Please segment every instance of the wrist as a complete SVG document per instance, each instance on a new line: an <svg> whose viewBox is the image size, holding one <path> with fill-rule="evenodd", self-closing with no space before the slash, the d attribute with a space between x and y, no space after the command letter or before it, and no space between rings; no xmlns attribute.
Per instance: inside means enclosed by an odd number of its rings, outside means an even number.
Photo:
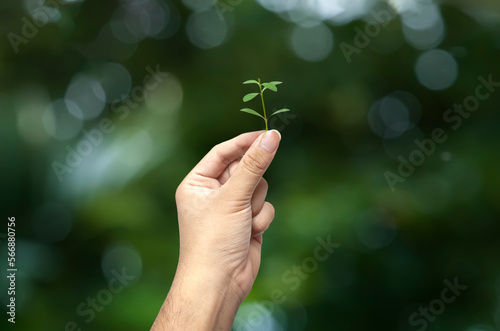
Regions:
<svg viewBox="0 0 500 331"><path fill-rule="evenodd" d="M179 261L174 280L180 280L184 281L189 279L192 285L201 284L202 287L206 287L208 283L212 292L216 292L222 295L232 302L239 304L241 304L247 295L242 288L238 286L233 274L229 273L227 270L233 269L224 266L207 263L198 259L187 259L181 258Z"/></svg>
<svg viewBox="0 0 500 331"><path fill-rule="evenodd" d="M188 329L199 330L231 330L239 306L243 300L240 289L236 289L229 276L223 276L217 273L212 273L205 270L189 270L179 266L167 298L162 308L162 312L164 316L162 324L168 327L156 329L154 325L152 330L184 330Z"/></svg>

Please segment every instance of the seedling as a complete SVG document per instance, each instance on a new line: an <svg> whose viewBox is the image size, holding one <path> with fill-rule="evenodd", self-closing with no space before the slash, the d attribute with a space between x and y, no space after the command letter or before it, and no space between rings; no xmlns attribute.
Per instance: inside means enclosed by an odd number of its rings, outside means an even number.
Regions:
<svg viewBox="0 0 500 331"><path fill-rule="evenodd" d="M263 116L259 113L254 110L249 108L244 108L240 110L242 111L262 118L265 122L266 132L268 129L268 119L274 115L279 113L288 112L290 109L282 109L278 110L273 113L268 117L266 115L266 111L263 94L266 90L270 90L277 93L277 85L282 84L282 82L276 81L261 84L260 78L257 80L247 80L242 84L258 84L260 93L250 93L244 96L243 99L244 102L248 102L254 99L260 94L261 99L262 103L263 112Z"/></svg>

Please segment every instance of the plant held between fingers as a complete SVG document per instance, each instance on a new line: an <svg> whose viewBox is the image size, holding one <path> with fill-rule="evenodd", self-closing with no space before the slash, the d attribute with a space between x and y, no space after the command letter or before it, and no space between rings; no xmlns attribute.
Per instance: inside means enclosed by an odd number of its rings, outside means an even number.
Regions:
<svg viewBox="0 0 500 331"><path fill-rule="evenodd" d="M264 100L264 93L267 89L277 93L277 85L282 84L282 82L276 81L271 82L267 83L261 83L260 78L257 80L247 80L242 84L258 84L260 93L250 93L244 96L243 99L244 102L248 102L254 99L260 94L261 100L262 101L263 115L262 115L254 110L249 108L244 108L240 110L242 111L262 118L265 122L266 132L268 129L268 119L274 115L279 113L288 112L290 109L282 109L278 110L273 113L268 117L266 115L266 110Z"/></svg>

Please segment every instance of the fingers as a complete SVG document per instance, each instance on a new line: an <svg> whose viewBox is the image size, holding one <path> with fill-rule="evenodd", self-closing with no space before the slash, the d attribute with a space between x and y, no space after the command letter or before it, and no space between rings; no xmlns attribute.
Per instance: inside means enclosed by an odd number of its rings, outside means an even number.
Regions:
<svg viewBox="0 0 500 331"><path fill-rule="evenodd" d="M252 237L256 237L256 236L260 235L266 231L273 220L275 215L275 211L273 206L269 202L265 202L263 206L261 211L253 218L252 227Z"/></svg>
<svg viewBox="0 0 500 331"><path fill-rule="evenodd" d="M268 185L267 181L262 177L254 192L251 200L252 212L252 217L258 214L261 210L264 204L268 189ZM232 162L226 169L218 179L221 185L225 185L224 184L236 170L238 166L239 160Z"/></svg>
<svg viewBox="0 0 500 331"><path fill-rule="evenodd" d="M237 169L239 162L242 159L240 158L229 164L229 165L223 172L219 177L218 180L220 184L220 185L224 185L224 184L230 177L235 171Z"/></svg>
<svg viewBox="0 0 500 331"><path fill-rule="evenodd" d="M250 242L250 246L248 254L248 259L250 263L252 271L253 280L257 277L260 265L261 258L262 236L262 235L256 237L255 238L254 236Z"/></svg>
<svg viewBox="0 0 500 331"><path fill-rule="evenodd" d="M262 245L263 239L263 235L261 234L259 235L258 235L254 237L252 237L255 241L261 245Z"/></svg>
<svg viewBox="0 0 500 331"><path fill-rule="evenodd" d="M242 158L237 168L234 173L225 184L230 191L237 192L243 196L239 198L250 198L263 175L271 163L276 153L281 137L278 131L274 130L270 130L258 137Z"/></svg>
<svg viewBox="0 0 500 331"><path fill-rule="evenodd" d="M217 145L199 162L191 172L191 174L195 174L210 178L217 178L222 174L229 164L243 155L257 138L264 131L256 131L242 134L232 139Z"/></svg>
<svg viewBox="0 0 500 331"><path fill-rule="evenodd" d="M268 189L268 185L267 181L263 178L261 178L261 179L255 190L251 200L252 210L252 215L253 217L260 213L264 205L264 204Z"/></svg>

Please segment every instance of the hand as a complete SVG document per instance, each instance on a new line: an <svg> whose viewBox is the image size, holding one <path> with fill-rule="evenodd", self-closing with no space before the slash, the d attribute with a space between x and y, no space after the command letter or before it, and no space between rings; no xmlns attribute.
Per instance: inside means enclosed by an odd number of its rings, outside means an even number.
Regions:
<svg viewBox="0 0 500 331"><path fill-rule="evenodd" d="M163 307L152 329L191 329L204 330L223 329L230 330L238 307L250 291L259 270L261 254L262 234L268 228L274 217L274 208L269 202L265 202L268 185L262 177L273 159L280 141L280 135L276 130L265 132L253 132L244 134L214 147L187 176L179 186L176 193L179 222L180 240L180 254L178 267L172 287ZM182 318L186 309L192 313Z"/></svg>

